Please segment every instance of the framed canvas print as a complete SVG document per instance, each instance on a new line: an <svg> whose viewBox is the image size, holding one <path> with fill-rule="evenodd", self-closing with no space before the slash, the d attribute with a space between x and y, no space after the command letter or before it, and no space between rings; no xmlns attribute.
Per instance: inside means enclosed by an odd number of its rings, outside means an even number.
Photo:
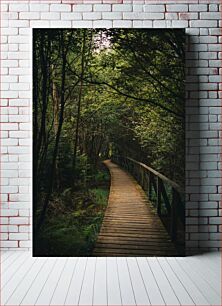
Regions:
<svg viewBox="0 0 222 306"><path fill-rule="evenodd" d="M112 29L33 29L33 256L184 256L185 210L185 199L184 195L185 175L185 33L183 29Z"/></svg>

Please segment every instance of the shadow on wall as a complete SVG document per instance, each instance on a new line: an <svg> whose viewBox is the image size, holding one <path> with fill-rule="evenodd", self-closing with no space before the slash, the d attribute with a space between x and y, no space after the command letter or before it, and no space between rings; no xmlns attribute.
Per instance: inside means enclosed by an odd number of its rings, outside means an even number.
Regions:
<svg viewBox="0 0 222 306"><path fill-rule="evenodd" d="M200 202L202 197L200 185L201 181L200 154L201 137L200 132L200 81L198 72L199 62L197 46L199 46L195 40L195 37L190 35L186 35L186 93L185 109L186 121L186 160L185 164L186 176L186 255L192 255L202 253L203 250L199 248L199 228L201 223L200 208ZM209 231L206 223L205 228L205 232Z"/></svg>

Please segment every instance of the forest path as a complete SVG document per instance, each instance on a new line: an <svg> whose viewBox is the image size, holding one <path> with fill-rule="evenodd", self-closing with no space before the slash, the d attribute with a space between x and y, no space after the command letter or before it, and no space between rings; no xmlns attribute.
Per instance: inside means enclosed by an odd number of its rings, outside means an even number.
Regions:
<svg viewBox="0 0 222 306"><path fill-rule="evenodd" d="M174 256L178 255L176 250L169 236L155 210L155 209L149 201L145 193L141 187L131 175L109 160L104 161L104 163L109 169L111 176L111 184L108 204L100 231L93 253L94 256Z"/></svg>

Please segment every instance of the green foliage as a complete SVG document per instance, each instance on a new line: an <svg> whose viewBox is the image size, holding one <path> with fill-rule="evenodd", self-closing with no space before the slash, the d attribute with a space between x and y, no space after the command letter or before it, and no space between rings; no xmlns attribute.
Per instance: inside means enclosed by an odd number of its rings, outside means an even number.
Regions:
<svg viewBox="0 0 222 306"><path fill-rule="evenodd" d="M72 191L69 189L65 190L61 196L54 196L54 201L57 201L57 205L54 205L53 210L49 212L48 218L42 229L39 237L36 243L37 247L35 251L36 255L41 256L41 255L48 256L90 256L92 253L93 247L99 232L101 224L104 214L108 199L108 189L97 188L91 189L86 193L79 193ZM71 198L73 203L76 203L75 207L70 205L66 206Z"/></svg>

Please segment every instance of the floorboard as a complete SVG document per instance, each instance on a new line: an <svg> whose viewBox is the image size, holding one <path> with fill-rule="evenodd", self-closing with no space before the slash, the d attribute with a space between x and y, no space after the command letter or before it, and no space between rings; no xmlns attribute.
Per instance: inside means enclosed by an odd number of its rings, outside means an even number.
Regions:
<svg viewBox="0 0 222 306"><path fill-rule="evenodd" d="M178 255L177 251L160 219L152 205L148 200L143 190L131 175L109 160L104 162L111 174L111 184L108 205L93 253L96 256L165 256L169 255L174 256Z"/></svg>
<svg viewBox="0 0 222 306"><path fill-rule="evenodd" d="M1 266L2 270L6 271L1 275L1 305L69 305L89 306L100 305L118 306L123 305L178 305L221 305L221 256L220 252L187 257L121 257L61 258L39 258L33 257L27 252L9 252L10 256L3 255L5 259Z"/></svg>

